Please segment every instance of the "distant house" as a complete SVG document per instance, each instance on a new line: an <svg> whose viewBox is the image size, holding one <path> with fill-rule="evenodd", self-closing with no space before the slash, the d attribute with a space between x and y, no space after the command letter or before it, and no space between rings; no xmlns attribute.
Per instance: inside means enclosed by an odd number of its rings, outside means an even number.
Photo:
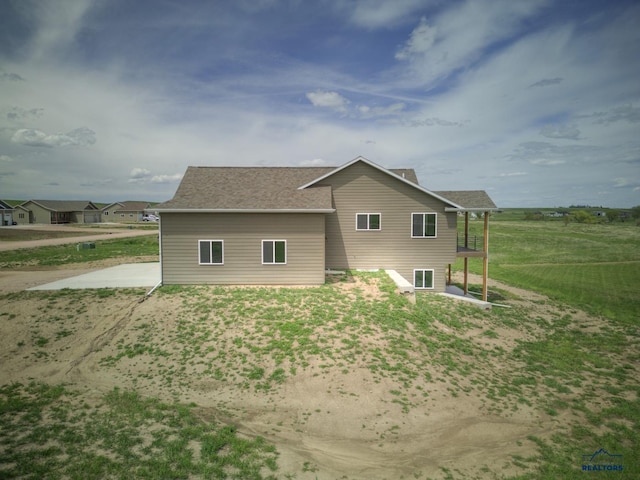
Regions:
<svg viewBox="0 0 640 480"><path fill-rule="evenodd" d="M604 211L593 211L592 214L597 217L606 217L607 215L608 214Z"/></svg>
<svg viewBox="0 0 640 480"><path fill-rule="evenodd" d="M97 223L101 222L101 213L99 208L91 201L40 200L29 200L16 207L23 209L28 216L28 223L37 224Z"/></svg>
<svg viewBox="0 0 640 480"><path fill-rule="evenodd" d="M115 202L102 208L102 222L125 223L138 222L142 221L146 209L150 208L150 203L142 201L125 201L121 202Z"/></svg>
<svg viewBox="0 0 640 480"><path fill-rule="evenodd" d="M481 252L470 248L465 240L458 249L457 232L457 213L463 212L467 227L469 213L494 211L497 207L484 191L463 192L459 191L435 192L420 186L412 169L384 169L361 156L339 167L188 167L173 199L154 207L160 216L161 271L163 284L323 284L327 269L394 269L417 290L444 291L447 281L447 271L458 257L484 257L486 274L488 254L485 241ZM488 214L485 214L485 237L488 231Z"/></svg>

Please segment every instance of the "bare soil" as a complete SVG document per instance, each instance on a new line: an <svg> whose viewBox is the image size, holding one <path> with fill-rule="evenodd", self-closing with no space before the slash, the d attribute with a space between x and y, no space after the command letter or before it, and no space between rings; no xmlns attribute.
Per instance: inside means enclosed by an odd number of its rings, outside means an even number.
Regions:
<svg viewBox="0 0 640 480"><path fill-rule="evenodd" d="M117 369L104 367L100 360L118 353L118 344L135 343L141 323L155 320L160 326L154 334L161 337L176 328L173 313L180 308L181 298L176 295L152 296L142 303L144 292L127 292L83 302L61 296L49 298L43 291L18 296L6 295L0 298L0 380L3 384L36 380L55 384L62 383L81 390L89 403L98 402L102 395L115 387L135 389L144 395L170 401L195 402L200 418L235 423L241 433L252 436L259 435L274 443L280 453L280 476L289 473L299 479L446 478L442 466L471 478L485 478L486 466L504 476L521 473L511 462L513 454L528 457L536 453L535 446L526 437L530 435L546 437L560 426L561 419L548 417L539 411L524 406L516 412L498 414L487 411L483 398L472 395L451 396L446 383L430 383L428 401L406 413L393 399L393 380L376 378L368 368L351 368L348 373L325 368L317 361L295 375L288 375L285 382L269 392L246 391L215 380L193 380L187 388L171 389L154 377L159 365L151 365L137 358L127 360ZM17 292L34 285L112 265L117 261L106 261L80 267L75 265L49 269L0 271L0 291ZM542 316L549 307L540 295L492 283L515 292L520 301ZM338 286L348 295L351 288L358 288L373 297L379 294L375 286L356 283ZM514 337L507 334L488 340L507 350L513 348ZM47 346L38 345L37 338L48 338ZM162 368L170 371L174 368L169 359ZM119 259L116 263L126 263L131 259Z"/></svg>

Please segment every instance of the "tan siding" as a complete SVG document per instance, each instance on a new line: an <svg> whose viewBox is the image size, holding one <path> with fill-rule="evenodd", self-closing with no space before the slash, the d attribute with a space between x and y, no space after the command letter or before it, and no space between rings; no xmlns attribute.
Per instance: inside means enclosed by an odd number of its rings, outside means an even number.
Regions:
<svg viewBox="0 0 640 480"><path fill-rule="evenodd" d="M343 269L347 268L356 269L394 269L413 284L413 269L435 269L435 291L444 291L446 266L456 261L456 213L445 213L443 202L363 163L356 163L325 180L321 184L332 185L335 213L327 215L326 228L327 243L326 256L327 268ZM411 213L437 212L437 238L411 238ZM356 213L381 213L381 231L355 231Z"/></svg>
<svg viewBox="0 0 640 480"><path fill-rule="evenodd" d="M28 202L23 206L30 211L30 223L41 224L51 224L51 212L43 208L32 202Z"/></svg>
<svg viewBox="0 0 640 480"><path fill-rule="evenodd" d="M162 276L164 284L295 284L308 285L324 283L324 214L251 214L161 213L162 248ZM224 265L198 265L198 240L224 240ZM287 265L262 265L262 240L287 240Z"/></svg>

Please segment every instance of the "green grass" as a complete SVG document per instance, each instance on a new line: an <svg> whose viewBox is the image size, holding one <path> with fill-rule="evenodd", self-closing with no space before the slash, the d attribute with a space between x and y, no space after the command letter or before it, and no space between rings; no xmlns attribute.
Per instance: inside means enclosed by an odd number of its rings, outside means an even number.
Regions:
<svg viewBox="0 0 640 480"><path fill-rule="evenodd" d="M177 478L256 479L275 478L277 451L260 437L247 439L237 436L234 426L222 426L211 420L204 422L193 414L193 405L165 404L153 399L143 398L136 393L115 389L104 396L99 405L88 405L77 392L58 386L33 383L28 385L12 384L0 387L0 427L1 437L0 474L1 478L95 478L140 479Z"/></svg>
<svg viewBox="0 0 640 480"><path fill-rule="evenodd" d="M640 228L629 223L585 225L571 223L567 225L559 221L505 221L497 214L490 222L490 249L489 277L509 284L540 292L552 298L580 308L627 324L635 324L640 312L640 297L637 292L640 281ZM480 274L482 267L479 260L470 259L470 271ZM479 234L482 228L479 222L471 222L470 234ZM455 264L455 269L462 269L462 260Z"/></svg>
<svg viewBox="0 0 640 480"><path fill-rule="evenodd" d="M112 258L158 255L158 237L154 235L143 236L112 240L95 240L95 249L78 249L76 243L72 244L41 247L30 249L22 249L0 252L0 268L14 268L26 266L53 266L74 263L81 263Z"/></svg>

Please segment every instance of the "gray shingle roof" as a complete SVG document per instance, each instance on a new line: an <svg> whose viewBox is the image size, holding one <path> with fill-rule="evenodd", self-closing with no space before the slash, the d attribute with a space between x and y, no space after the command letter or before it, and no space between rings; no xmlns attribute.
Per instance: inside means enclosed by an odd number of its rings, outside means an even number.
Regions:
<svg viewBox="0 0 640 480"><path fill-rule="evenodd" d="M229 210L233 211L246 210L319 210L328 211L332 210L331 187L312 185L303 189L299 187L312 183L322 177L335 171L337 167L199 167L193 166L188 168L174 196L171 200L154 206L154 210L161 211L178 210ZM420 188L414 169L392 169L388 170ZM445 197L455 203L453 199Z"/></svg>
<svg viewBox="0 0 640 480"><path fill-rule="evenodd" d="M59 212L68 212L90 210L97 210L97 207L90 201L77 201L55 200L30 200L20 205L23 205L30 201L37 204L46 209Z"/></svg>
<svg viewBox="0 0 640 480"><path fill-rule="evenodd" d="M121 205L118 211L142 211L146 209L150 206L149 202L139 201L124 201L122 202L117 202Z"/></svg>
<svg viewBox="0 0 640 480"><path fill-rule="evenodd" d="M470 190L468 191L438 191L434 193L443 197L462 207L466 210L494 210L498 208L493 201L485 191L481 190Z"/></svg>
<svg viewBox="0 0 640 480"><path fill-rule="evenodd" d="M188 167L173 199L155 206L154 210L185 210L196 209L227 210L332 210L332 202L330 186L298 190L299 186L309 182L332 170L328 167Z"/></svg>

